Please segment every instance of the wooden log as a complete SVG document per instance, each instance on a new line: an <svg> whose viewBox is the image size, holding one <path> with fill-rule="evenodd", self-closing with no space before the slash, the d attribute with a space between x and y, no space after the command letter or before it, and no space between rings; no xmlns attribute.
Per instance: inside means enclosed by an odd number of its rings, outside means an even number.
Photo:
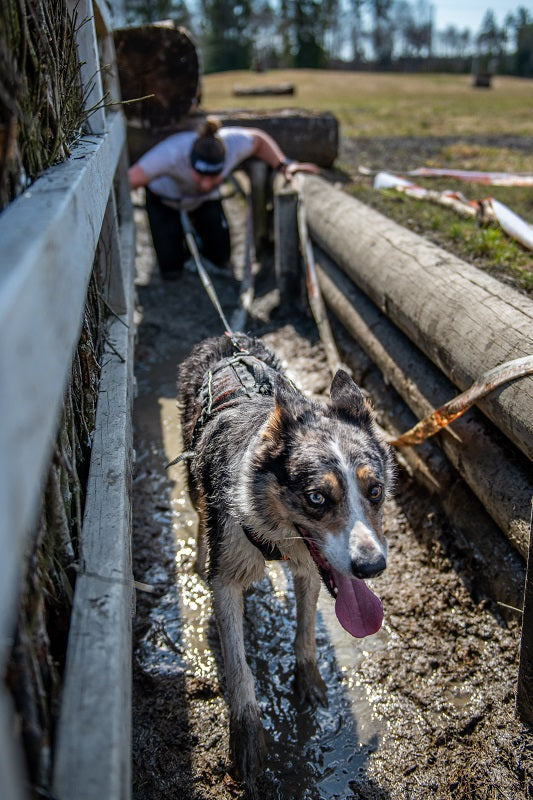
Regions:
<svg viewBox="0 0 533 800"><path fill-rule="evenodd" d="M287 83L280 83L282 84L259 86L248 86L237 84L233 87L232 92L233 96L291 96L295 94L295 88L293 84Z"/></svg>
<svg viewBox="0 0 533 800"><path fill-rule="evenodd" d="M301 183L311 235L351 279L439 368L459 389L465 390L484 372L506 361L533 353L533 302L528 298L338 190L317 176L304 175ZM533 458L533 377L529 376L500 388L479 402L479 407L510 440L529 458Z"/></svg>
<svg viewBox="0 0 533 800"><path fill-rule="evenodd" d="M332 114L310 112L299 110L282 110L271 113L254 113L241 111L229 112L209 112L219 117L224 126L230 125L259 128L273 137L288 157L300 161L309 161L323 168L331 168L338 154L338 122ZM165 120L157 125L147 124L145 120L134 118L128 120L128 146L131 163L135 161L146 151L170 135L185 130L196 130L206 117L206 111L191 111L191 113L174 122Z"/></svg>
<svg viewBox="0 0 533 800"><path fill-rule="evenodd" d="M420 418L454 394L455 388L435 367L323 253L317 252L317 270L321 289L326 302L354 338L376 364L416 416ZM443 451L520 554L527 558L529 542L530 501L533 491L528 461L513 447L477 412L471 410L453 423L451 430L444 430L438 438Z"/></svg>
<svg viewBox="0 0 533 800"><path fill-rule="evenodd" d="M149 25L119 29L114 32L114 38L118 70L123 101L132 101L142 97L138 102L128 102L122 105L127 118L139 120L143 127L165 126L180 121L200 100L200 70L198 54L194 43L188 31L168 21Z"/></svg>
<svg viewBox="0 0 533 800"><path fill-rule="evenodd" d="M278 112L253 113L241 111L229 112L210 112L219 117L224 126L256 127L272 136L278 143L287 156L296 160L312 162L325 169L332 166L338 154L338 122L332 114L310 112L299 110L282 110ZM173 123L167 121L157 126L148 127L138 119L128 119L128 143L130 158L133 162L150 148L170 135L185 130L196 130L207 116L202 110L190 114Z"/></svg>
<svg viewBox="0 0 533 800"><path fill-rule="evenodd" d="M256 127L264 131L274 138L284 152L289 158L301 161L309 161L323 168L330 168L337 157L339 137L337 118L329 112L314 112L297 109L282 109L278 111L260 112L249 112L240 110L219 112L212 112L219 116L223 125L235 125L247 127Z"/></svg>

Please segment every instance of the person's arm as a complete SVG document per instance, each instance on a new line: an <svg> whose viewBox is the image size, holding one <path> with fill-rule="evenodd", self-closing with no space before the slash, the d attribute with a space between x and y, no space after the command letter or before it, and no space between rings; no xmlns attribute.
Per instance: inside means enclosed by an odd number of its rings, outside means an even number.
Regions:
<svg viewBox="0 0 533 800"><path fill-rule="evenodd" d="M288 159L274 139L264 132L258 129L252 129L253 143L253 148L252 155L262 160L274 169L283 173L288 180L297 172L307 172L318 174L320 169L314 164L298 162Z"/></svg>
<svg viewBox="0 0 533 800"><path fill-rule="evenodd" d="M141 167L136 163L129 168L128 173L128 177L130 189L134 190L135 189L146 186L149 182L149 178Z"/></svg>

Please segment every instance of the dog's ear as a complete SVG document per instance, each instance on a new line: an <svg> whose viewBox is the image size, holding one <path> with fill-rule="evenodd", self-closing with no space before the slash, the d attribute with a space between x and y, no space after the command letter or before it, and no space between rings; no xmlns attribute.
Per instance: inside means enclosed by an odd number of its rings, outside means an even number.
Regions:
<svg viewBox="0 0 533 800"><path fill-rule="evenodd" d="M285 434L296 418L301 399L299 394L291 382L283 376L277 375L274 382L273 393L275 405L269 417L264 433L264 438L269 441L271 445L278 444L283 440Z"/></svg>
<svg viewBox="0 0 533 800"><path fill-rule="evenodd" d="M373 418L372 410L369 404L365 399L360 389L351 378L345 370L339 369L335 375L331 384L330 393L333 409L338 413L360 424L371 425Z"/></svg>
<svg viewBox="0 0 533 800"><path fill-rule="evenodd" d="M273 392L276 403L290 410L301 398L301 396L292 382L285 376L279 374L275 376Z"/></svg>

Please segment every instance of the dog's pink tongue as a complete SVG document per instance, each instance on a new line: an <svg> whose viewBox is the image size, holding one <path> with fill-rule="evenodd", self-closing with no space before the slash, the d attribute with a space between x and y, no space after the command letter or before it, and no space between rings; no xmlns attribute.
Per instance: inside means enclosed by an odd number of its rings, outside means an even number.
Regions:
<svg viewBox="0 0 533 800"><path fill-rule="evenodd" d="M334 577L338 592L335 605L335 611L338 619L343 628L353 636L359 638L363 638L376 632L380 629L383 618L383 609L381 601L371 591L362 580L345 576L333 570Z"/></svg>

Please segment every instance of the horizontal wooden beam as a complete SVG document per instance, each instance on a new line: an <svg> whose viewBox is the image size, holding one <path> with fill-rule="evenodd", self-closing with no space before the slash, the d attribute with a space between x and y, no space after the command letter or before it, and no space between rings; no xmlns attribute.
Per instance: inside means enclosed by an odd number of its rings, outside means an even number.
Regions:
<svg viewBox="0 0 533 800"><path fill-rule="evenodd" d="M25 544L25 535L34 523L41 497L42 481L50 458L72 359L80 333L87 287L112 182L125 142L125 129L121 115L112 114L107 134L83 138L67 161L48 170L22 195L7 207L0 217L0 240L2 244L2 258L0 266L0 373L2 377L0 396L0 419L10 422L0 428L0 577L0 668L4 663L18 595L19 567Z"/></svg>
<svg viewBox="0 0 533 800"><path fill-rule="evenodd" d="M134 593L130 551L132 447L133 271L130 267L124 275L127 286L127 314L110 320L100 385L83 528L80 544L80 564L75 591L68 646L65 684L63 689L54 767L54 795L61 800L100 800L104 798L126 798L130 796L131 773L131 620L133 609ZM132 243L126 243L121 252L126 252ZM124 232L129 236L131 227Z"/></svg>

